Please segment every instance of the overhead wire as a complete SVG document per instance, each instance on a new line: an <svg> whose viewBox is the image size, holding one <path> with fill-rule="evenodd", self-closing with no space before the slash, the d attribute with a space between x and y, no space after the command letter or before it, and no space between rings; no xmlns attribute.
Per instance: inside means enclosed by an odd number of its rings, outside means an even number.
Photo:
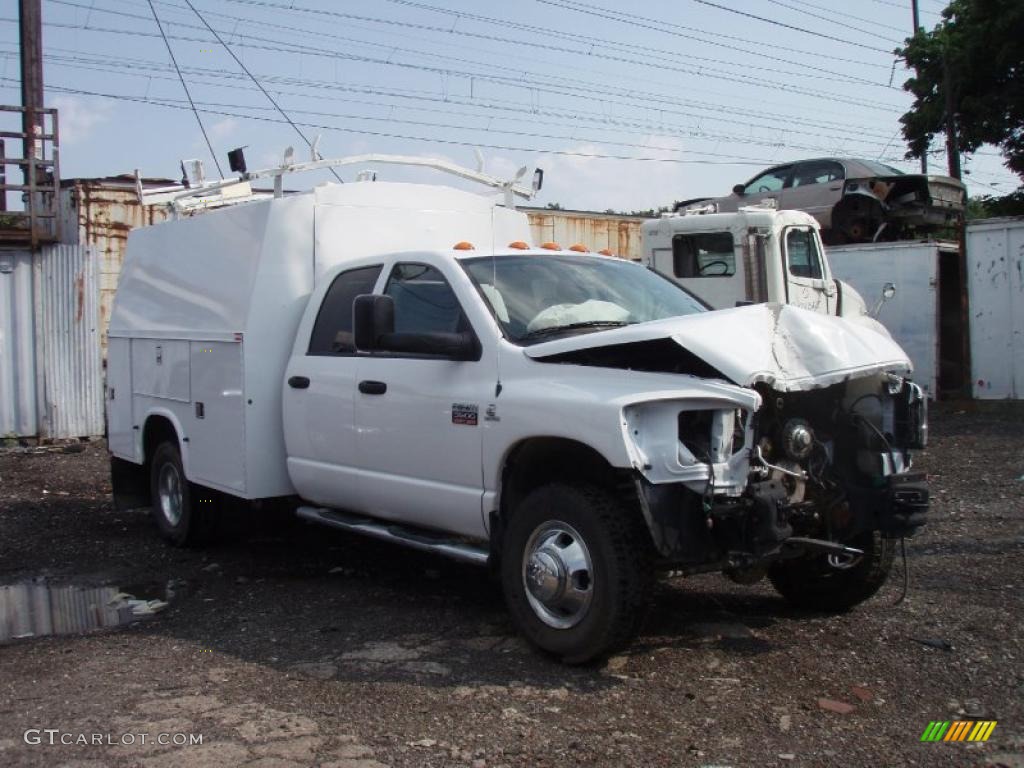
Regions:
<svg viewBox="0 0 1024 768"><path fill-rule="evenodd" d="M186 82L182 74L178 64L171 45L165 34L158 15L152 0L147 0L158 28L166 46L172 62L199 126L201 132L216 166L222 180L224 177L220 164L199 114L195 107L193 100Z"/></svg>
<svg viewBox="0 0 1024 768"><path fill-rule="evenodd" d="M849 26L846 22L833 17L841 17L858 21L894 31L904 33L904 29L863 18L799 0L792 0L799 5L792 5L782 0L772 0L773 4L821 20L866 34L881 37L878 33L866 29ZM822 15L805 9L810 8L827 12L832 15Z"/></svg>
<svg viewBox="0 0 1024 768"><path fill-rule="evenodd" d="M313 144L267 91L241 60L206 20L192 4L191 0L183 0L217 40L220 45L228 52L242 70L247 74L286 121L299 135L306 143L315 156L316 152ZM335 169L331 168L330 171L340 183L342 180Z"/></svg>

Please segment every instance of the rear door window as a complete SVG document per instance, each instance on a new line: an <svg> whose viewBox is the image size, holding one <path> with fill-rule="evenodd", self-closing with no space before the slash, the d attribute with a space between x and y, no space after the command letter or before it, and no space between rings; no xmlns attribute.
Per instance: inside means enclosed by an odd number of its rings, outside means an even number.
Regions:
<svg viewBox="0 0 1024 768"><path fill-rule="evenodd" d="M378 265L355 269L343 272L335 278L327 292L320 307L311 337L307 354L313 356L325 356L355 353L353 337L353 305L355 298L359 295L372 293L382 267Z"/></svg>

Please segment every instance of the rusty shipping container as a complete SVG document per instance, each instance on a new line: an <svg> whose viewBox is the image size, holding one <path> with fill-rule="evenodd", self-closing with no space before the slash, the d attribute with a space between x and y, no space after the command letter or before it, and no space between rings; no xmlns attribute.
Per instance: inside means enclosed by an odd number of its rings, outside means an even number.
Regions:
<svg viewBox="0 0 1024 768"><path fill-rule="evenodd" d="M641 259L640 227L645 218L640 216L570 210L548 209L521 207L528 215L532 236L536 244L550 241L566 247L576 244L584 245L594 252L609 249L615 255L621 258L637 261Z"/></svg>

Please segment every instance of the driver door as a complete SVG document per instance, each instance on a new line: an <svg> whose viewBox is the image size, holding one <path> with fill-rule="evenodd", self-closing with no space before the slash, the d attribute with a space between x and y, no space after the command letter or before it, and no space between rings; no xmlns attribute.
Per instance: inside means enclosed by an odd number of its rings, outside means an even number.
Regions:
<svg viewBox="0 0 1024 768"><path fill-rule="evenodd" d="M783 230L785 255L787 290L787 303L823 314L835 314L835 289L830 275L826 273L818 238L812 227L788 227Z"/></svg>
<svg viewBox="0 0 1024 768"><path fill-rule="evenodd" d="M482 472L481 403L494 391L494 375L486 376L482 361L458 361L441 357L380 351L359 356L355 397L356 459L362 478L364 512L377 517L474 536L485 535L481 513L483 487ZM424 263L400 262L391 269L383 292L395 300L395 333L459 332L471 329L458 298L440 270Z"/></svg>
<svg viewBox="0 0 1024 768"><path fill-rule="evenodd" d="M742 195L736 196L736 206L731 210L735 210L740 206L755 205L763 200L770 199L775 200L777 209L783 189L789 185L792 173L792 164L771 169L759 175L745 185Z"/></svg>

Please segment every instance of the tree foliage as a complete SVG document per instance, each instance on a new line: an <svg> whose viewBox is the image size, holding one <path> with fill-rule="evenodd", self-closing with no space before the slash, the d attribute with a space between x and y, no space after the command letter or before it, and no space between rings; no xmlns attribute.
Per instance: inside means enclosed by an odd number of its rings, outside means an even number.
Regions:
<svg viewBox="0 0 1024 768"><path fill-rule="evenodd" d="M1006 160L1006 166L1024 179L1024 0L953 0L942 13L943 19L931 32L918 31L898 53L916 73L903 86L915 96L914 105L901 118L903 133L909 145L908 157L921 157L945 129L947 81L957 117L960 150L969 153L986 144L999 145Z"/></svg>

